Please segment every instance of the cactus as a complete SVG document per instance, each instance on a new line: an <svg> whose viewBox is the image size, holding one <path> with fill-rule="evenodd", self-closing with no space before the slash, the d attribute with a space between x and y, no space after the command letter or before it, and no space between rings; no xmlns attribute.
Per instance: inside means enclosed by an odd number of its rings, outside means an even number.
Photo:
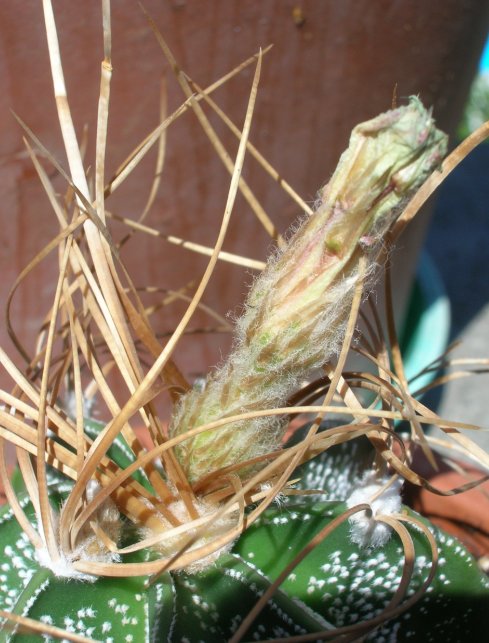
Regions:
<svg viewBox="0 0 489 643"><path fill-rule="evenodd" d="M28 151L60 222L60 234L29 266L33 270L52 247L59 249L59 276L54 299L36 349L22 372L1 348L0 360L16 385L11 393L0 390L0 473L10 505L0 516L0 640L49 639L123 641L315 640L331 639L404 640L425 635L449 641L470 630L475 637L489 593L487 581L463 546L401 505L402 478L428 486L411 468L411 456L394 425L401 419L411 424L413 438L431 455L421 424L437 422L457 438L457 423L439 419L412 396L401 369L390 370L386 346L374 319L357 345L376 365L376 373L347 373L343 369L363 291L370 287L386 237L405 206L439 180L438 169L447 141L418 99L357 126L329 184L322 190L317 208L296 229L283 250L275 254L251 288L243 317L237 322L234 347L226 363L200 387L191 388L172 359L172 352L199 301L219 257L247 146L262 59L253 56L256 68L221 230L206 271L184 317L165 347L151 327L148 313L124 270L125 285L119 275L119 254L110 233L105 199L130 173L138 160L184 110L192 108L227 164L218 139L198 102L210 98L182 73L160 34L156 34L187 96L186 102L155 129L108 185L104 185L104 157L110 75L110 13L104 0L104 46L94 191L87 180L68 107L51 2L44 5L54 84L70 170L66 172L25 125ZM39 150L68 182L68 194L62 204L38 158ZM109 419L99 423L83 416L93 407L84 396L83 384L97 388ZM175 408L167 435L153 401L167 388ZM284 444L290 414L315 413L314 423ZM122 401L108 387L107 373L116 368L128 390ZM4 442L15 444L18 466L11 480L7 474ZM487 457L461 436L457 439L487 467ZM375 402L362 405L357 388L376 393ZM319 426L326 413L340 415L344 422ZM143 424L144 438L132 428L136 413ZM141 347L154 358L147 368ZM324 392L324 403L306 404ZM367 458L358 445L368 446ZM327 376L316 376L322 366Z"/></svg>
<svg viewBox="0 0 489 643"><path fill-rule="evenodd" d="M362 467L356 442L330 450L326 456L304 465L300 473L303 486L325 485L329 500L289 499L284 506L270 508L213 566L202 572L166 574L148 588L144 577L119 579L99 578L95 582L58 578L37 563L34 550L9 508L4 508L0 520L0 546L2 554L0 609L24 616L90 640L110 642L114 641L228 641L262 595L316 534L344 514L346 497L358 482ZM425 638L435 641L460 641L469 631L476 641L483 639L485 608L489 595L489 582L470 555L458 541L425 522L437 543L438 568L432 582L419 600L406 611L394 613L388 622L375 620L391 603L402 576L404 561L401 541L394 536L380 548L362 548L349 541L349 523L344 522L327 538L322 541L293 569L244 634L244 640L267 640L315 633L355 625L357 634L367 634L367 640L377 641L388 640L407 641ZM414 566L402 601L409 601L426 581L431 569L433 554L425 533L418 528L408 529L416 550ZM66 493L59 478L52 480L52 500L57 503ZM1 640L31 640L28 636L11 634L4 624ZM346 483L339 487L337 479L343 479ZM22 505L31 512L26 499Z"/></svg>

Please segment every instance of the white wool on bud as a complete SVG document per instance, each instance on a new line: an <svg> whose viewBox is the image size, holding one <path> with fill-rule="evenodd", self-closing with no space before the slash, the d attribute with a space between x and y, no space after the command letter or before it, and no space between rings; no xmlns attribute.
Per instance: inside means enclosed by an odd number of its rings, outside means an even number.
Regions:
<svg viewBox="0 0 489 643"><path fill-rule="evenodd" d="M386 544L392 533L392 528L385 523L377 520L375 516L398 514L401 510L401 491L403 480L398 478L392 482L386 487L390 479L384 477L378 478L374 472L369 471L365 474L347 500L346 503L349 508L366 503L370 505L371 512L363 511L355 514L349 518L350 526L350 541L364 548L376 548Z"/></svg>

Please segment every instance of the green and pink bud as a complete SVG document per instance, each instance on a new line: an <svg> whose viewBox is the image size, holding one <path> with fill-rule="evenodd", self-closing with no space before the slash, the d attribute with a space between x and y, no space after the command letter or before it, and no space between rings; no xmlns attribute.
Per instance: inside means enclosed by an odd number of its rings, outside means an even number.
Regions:
<svg viewBox="0 0 489 643"><path fill-rule="evenodd" d="M321 192L318 209L296 230L281 255L272 257L249 293L244 314L237 322L234 349L220 370L209 377L203 391L192 390L182 400L171 422L171 435L180 435L191 429L216 420L245 412L284 406L287 399L313 370L319 368L337 354L342 342L355 288L359 279L365 276L360 270L362 257L367 259L367 274L375 274L377 256L388 231L413 193L440 163L446 151L447 137L435 127L432 117L417 98L411 98L408 105L387 112L353 128L348 149L343 154L331 179ZM211 472L267 453L279 447L285 427L284 421L276 418L261 418L256 420L235 422L217 431L208 431L185 441L177 451L177 455L190 480L194 482Z"/></svg>

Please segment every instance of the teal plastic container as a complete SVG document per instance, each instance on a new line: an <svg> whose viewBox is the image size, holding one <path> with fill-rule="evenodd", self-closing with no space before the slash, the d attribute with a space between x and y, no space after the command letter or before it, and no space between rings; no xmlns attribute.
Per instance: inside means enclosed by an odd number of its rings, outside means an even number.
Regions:
<svg viewBox="0 0 489 643"><path fill-rule="evenodd" d="M421 257L409 303L405 322L400 341L408 380L412 381L412 387L413 392L429 384L436 376L436 371L431 371L416 377L419 373L442 355L447 348L450 334L451 313L449 300L446 294L443 282L435 265L428 254L424 252Z"/></svg>

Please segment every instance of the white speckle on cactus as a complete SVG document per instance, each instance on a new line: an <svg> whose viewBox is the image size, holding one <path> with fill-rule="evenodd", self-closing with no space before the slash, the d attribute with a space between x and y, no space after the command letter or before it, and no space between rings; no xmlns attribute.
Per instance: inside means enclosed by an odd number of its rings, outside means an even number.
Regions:
<svg viewBox="0 0 489 643"><path fill-rule="evenodd" d="M388 479L376 477L372 472L368 472L361 480L358 487L351 493L346 503L349 508L365 503L369 504L371 508L370 514L365 511L354 514L350 519L350 540L363 548L376 548L384 545L389 539L392 531L390 527L375 518L379 515L391 515L401 512L401 501L400 492L402 485L402 481L397 479L383 491L383 487L387 484Z"/></svg>
<svg viewBox="0 0 489 643"><path fill-rule="evenodd" d="M129 605L125 604L119 604L121 605L116 605L115 610L116 613L121 613L124 615L126 614L129 609Z"/></svg>
<svg viewBox="0 0 489 643"><path fill-rule="evenodd" d="M43 623L50 625L54 624L53 623L53 619L52 616L48 615L41 615L39 620Z"/></svg>

